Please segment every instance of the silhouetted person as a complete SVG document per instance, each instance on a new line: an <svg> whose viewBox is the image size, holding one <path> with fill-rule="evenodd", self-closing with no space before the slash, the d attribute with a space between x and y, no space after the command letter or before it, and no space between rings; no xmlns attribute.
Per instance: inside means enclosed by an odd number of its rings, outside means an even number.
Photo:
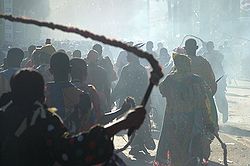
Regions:
<svg viewBox="0 0 250 166"><path fill-rule="evenodd" d="M52 54L56 52L55 48L51 45L45 45L47 46L43 46L40 51L39 58L39 62L40 60L39 64L41 64L36 68L43 77L45 81L45 83L47 83L53 81L53 77L49 70L50 66L50 59L52 55Z"/></svg>
<svg viewBox="0 0 250 166"><path fill-rule="evenodd" d="M154 50L153 52L154 45L152 41L148 41L146 44L146 51L151 54L155 57L157 57L157 54Z"/></svg>
<svg viewBox="0 0 250 166"><path fill-rule="evenodd" d="M119 78L123 67L128 64L127 59L127 52L125 51L121 51L118 56L117 59L115 66L117 74L118 74L118 76Z"/></svg>
<svg viewBox="0 0 250 166"><path fill-rule="evenodd" d="M95 123L99 121L104 115L104 112L102 112L101 107L100 99L98 94L94 86L86 83L87 77L87 63L82 59L78 58L74 58L70 60L71 70L71 76L72 80L71 81L75 86L84 91L88 93L90 96L93 107L91 110L93 113L93 123Z"/></svg>
<svg viewBox="0 0 250 166"><path fill-rule="evenodd" d="M169 74L163 82L159 86L162 96L166 98L167 102L163 126L158 147L156 158L156 165L167 165L170 161L173 166L183 166L189 161L189 165L197 165L191 161L195 161L198 156L202 163L204 157L206 161L208 156L204 156L202 145L203 133L206 128L212 126L212 129L216 127L210 116L208 93L206 86L201 78L191 72L191 59L184 55L174 54L173 58L176 70ZM195 160L191 160L194 156Z"/></svg>
<svg viewBox="0 0 250 166"><path fill-rule="evenodd" d="M154 46L152 41L148 41L146 44L146 52L150 53L151 54L157 59L158 57L157 58L157 53L154 51L153 50ZM140 59L141 64L145 67L148 66L149 66L149 65L148 61L144 59Z"/></svg>
<svg viewBox="0 0 250 166"><path fill-rule="evenodd" d="M161 48L159 54L159 56L158 60L160 64L163 68L166 67L170 60L170 56L167 49L165 48Z"/></svg>
<svg viewBox="0 0 250 166"><path fill-rule="evenodd" d="M198 75L203 79L205 80L205 81L211 89L213 95L214 95L217 89L217 85L215 81L215 78L214 73L211 66L208 61L201 56L196 56L196 52L198 48L196 41L197 40L192 39L188 39L185 43L185 48L184 46L187 55L191 60L191 72Z"/></svg>
<svg viewBox="0 0 250 166"><path fill-rule="evenodd" d="M156 52L159 56L160 52L160 51L163 47L163 43L162 42L158 42L157 44L157 48Z"/></svg>
<svg viewBox="0 0 250 166"><path fill-rule="evenodd" d="M28 55L29 58L33 52L36 48L36 46L34 45L32 45L28 47L28 53L29 57Z"/></svg>
<svg viewBox="0 0 250 166"><path fill-rule="evenodd" d="M98 53L94 50L90 50L87 56L88 69L87 72L87 84L89 84L93 85L96 89L98 93L100 100L102 112L108 112L111 110L110 107L110 83L108 80L108 78L106 70L102 67L98 65Z"/></svg>
<svg viewBox="0 0 250 166"><path fill-rule="evenodd" d="M70 60L71 68L71 75L72 79L71 82L77 87L82 90L83 90L89 94L93 106L91 110L92 112L93 110L93 124L102 123L102 124L106 124L110 122L114 119L120 116L126 112L132 107L134 102L132 98L127 97L120 108L118 110L108 113L104 114L104 112L102 112L101 106L101 102L97 91L94 86L86 83L87 73L87 66L86 62L82 59L78 58L74 58Z"/></svg>
<svg viewBox="0 0 250 166"><path fill-rule="evenodd" d="M198 75L204 80L208 94L208 98L210 103L210 107L209 112L210 110L210 116L216 129L218 129L218 120L217 109L213 97L217 90L217 82L216 84L214 73L211 66L208 61L204 58L200 56L196 56L196 52L198 48L196 41L196 40L192 39L188 39L185 43L185 48L184 46L187 55L191 60L191 72ZM206 149L204 149L205 158L209 158L210 154L210 147L211 139L208 135L208 137L204 137L203 141L204 145L206 142Z"/></svg>
<svg viewBox="0 0 250 166"><path fill-rule="evenodd" d="M218 50L214 50L214 43L210 41L207 44L206 49L207 47L207 52L203 55L209 62L210 63L215 75L216 80L217 79L221 78L217 83L217 90L215 94L216 106L217 104L218 110L221 114L222 112L223 118L223 123L227 122L228 120L228 103L226 97L226 88L227 84L226 81L226 77L222 63L223 63L224 56Z"/></svg>
<svg viewBox="0 0 250 166"><path fill-rule="evenodd" d="M104 57L103 56L102 46L100 44L96 44L93 46L93 50L97 51L98 55L98 65L102 67L103 67L107 74L108 81L110 90L111 90L111 86L112 82L117 80L117 75L115 71L114 70L112 62L108 56ZM111 104L109 98L108 100L109 108Z"/></svg>
<svg viewBox="0 0 250 166"><path fill-rule="evenodd" d="M52 165L56 162L62 165L92 165L104 163L110 163L116 166L112 156L114 147L111 138L118 132L124 129L133 128L138 129L144 119L146 111L142 108L137 108L137 110L129 114L125 119L118 122L105 128L100 126L96 126L86 133L79 133L76 135L71 135L66 128L60 118L55 112L55 109L48 108L44 103L45 98L44 91L44 82L42 77L37 71L22 70L11 78L10 84L11 86L11 92L6 94L12 103L5 108L4 111L0 110L0 165L23 166L32 166L30 165L43 166Z"/></svg>
<svg viewBox="0 0 250 166"><path fill-rule="evenodd" d="M12 75L17 71L20 69L21 63L24 57L24 52L19 48L12 48L8 51L6 59L6 63L7 69L1 72L0 73L0 83L1 81L0 88L0 95L1 95L6 92L10 90L9 82Z"/></svg>
<svg viewBox="0 0 250 166"><path fill-rule="evenodd" d="M41 52L39 56L40 64L36 69L43 77L46 83L52 81L53 81L53 77L49 71L50 65L49 66L50 60L50 58L51 56L45 53Z"/></svg>
<svg viewBox="0 0 250 166"><path fill-rule="evenodd" d="M89 125L91 122L91 105L90 98L88 94L75 87L70 81L69 74L71 69L69 60L68 56L64 53L57 52L52 55L50 62L50 71L54 78L54 82L47 83L46 103L51 107L55 107L59 109L58 114L61 116L69 130L73 132L79 131L81 129L88 129Z"/></svg>
<svg viewBox="0 0 250 166"><path fill-rule="evenodd" d="M118 99L120 106L127 96L131 96L135 99L135 103L139 105L143 98L143 97L148 85L148 77L146 69L140 64L139 58L132 53L128 52L127 57L128 64L127 65L123 67L119 80L112 93L112 102L117 101ZM147 118L144 123L140 129L137 133L132 145L131 149L130 154L137 156L141 154L141 150L142 151L148 154L147 150L146 148L150 149L154 149L154 144L151 139L150 132L150 128L149 119Z"/></svg>

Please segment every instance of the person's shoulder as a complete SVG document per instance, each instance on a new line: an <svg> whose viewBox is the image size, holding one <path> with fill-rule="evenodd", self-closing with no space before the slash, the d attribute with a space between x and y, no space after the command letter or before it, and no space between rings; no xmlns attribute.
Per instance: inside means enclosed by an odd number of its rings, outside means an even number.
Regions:
<svg viewBox="0 0 250 166"><path fill-rule="evenodd" d="M208 60L204 57L205 55L204 53L203 56L195 56L197 60L203 61L207 61Z"/></svg>
<svg viewBox="0 0 250 166"><path fill-rule="evenodd" d="M200 64L205 65L209 64L209 62L205 57L201 56L196 56L197 58L197 60Z"/></svg>

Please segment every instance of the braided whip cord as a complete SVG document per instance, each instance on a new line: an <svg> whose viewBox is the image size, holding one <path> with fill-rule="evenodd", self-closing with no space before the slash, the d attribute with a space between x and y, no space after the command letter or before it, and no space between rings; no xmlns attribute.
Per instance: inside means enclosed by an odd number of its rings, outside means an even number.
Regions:
<svg viewBox="0 0 250 166"><path fill-rule="evenodd" d="M101 42L108 45L121 48L125 50L133 53L138 56L138 57L147 59L151 65L153 69L158 75L161 79L163 76L163 74L157 60L150 54L137 48L137 47L130 46L125 43L122 42L114 39L109 39L102 35L98 35L86 30L82 30L78 28L74 27L65 26L65 25L56 24L52 22L39 21L34 19L24 18L26 17L15 17L11 15L0 14L0 18L11 21L12 22L16 22L35 25L41 27L47 27L47 28L55 30L55 29L60 30L64 32L77 34L85 38L89 38L93 40Z"/></svg>

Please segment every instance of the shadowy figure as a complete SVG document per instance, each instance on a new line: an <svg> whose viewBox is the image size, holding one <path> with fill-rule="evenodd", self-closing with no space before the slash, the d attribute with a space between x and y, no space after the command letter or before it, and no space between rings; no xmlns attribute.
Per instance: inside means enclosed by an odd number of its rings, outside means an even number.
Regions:
<svg viewBox="0 0 250 166"><path fill-rule="evenodd" d="M46 96L46 102L50 107L54 107L58 108L58 113L62 118L66 126L72 132L76 132L82 129L88 130L93 123L91 108L91 103L89 95L76 87L69 81L70 68L70 64L68 56L64 53L57 52L52 55L50 62L50 71L54 78L54 82L47 83Z"/></svg>
<svg viewBox="0 0 250 166"><path fill-rule="evenodd" d="M159 56L160 52L160 51L163 47L164 49L163 43L162 42L158 42L157 44L157 48L156 52Z"/></svg>
<svg viewBox="0 0 250 166"><path fill-rule="evenodd" d="M115 64L116 71L118 75L119 78L121 73L123 67L128 64L126 56L127 56L127 52L125 51L121 51L118 56Z"/></svg>
<svg viewBox="0 0 250 166"><path fill-rule="evenodd" d="M187 55L191 60L191 72L200 76L208 85L211 89L213 95L215 94L217 89L217 85L215 81L215 78L214 73L211 66L208 61L201 56L196 56L196 52L198 48L197 43L195 39L189 38L191 39L186 40L184 49L185 49Z"/></svg>
<svg viewBox="0 0 250 166"><path fill-rule="evenodd" d="M127 58L128 64L124 66L121 72L121 75L119 79L117 84L112 92L111 99L112 102L119 101L120 106L127 96L130 96L134 98L137 105L139 105L142 100L143 97L148 85L148 77L146 69L140 64L139 58L132 53L128 52L127 54ZM151 149L151 150L155 148L155 145L153 140L151 136L151 131L149 117L147 117L143 125L140 129L136 134L135 138L131 146L132 146L130 153L131 154L137 156L142 154L142 150L146 155L149 155L147 149Z"/></svg>
<svg viewBox="0 0 250 166"><path fill-rule="evenodd" d="M107 72L106 72L104 68L98 65L98 53L94 50L90 50L87 56L88 69L87 72L87 84L89 84L93 85L96 89L100 99L101 108L101 112L107 113L105 112L110 112L111 109L109 104L110 102L110 83L108 80Z"/></svg>
<svg viewBox="0 0 250 166"><path fill-rule="evenodd" d="M159 53L159 57L158 60L160 64L163 68L167 66L170 60L170 56L167 49L165 48L161 48Z"/></svg>
<svg viewBox="0 0 250 166"><path fill-rule="evenodd" d="M154 50L153 52L154 45L152 41L148 41L146 44L146 51L151 54L155 57L157 58L157 54Z"/></svg>
<svg viewBox="0 0 250 166"><path fill-rule="evenodd" d="M101 45L99 44L95 44L92 49L96 51L97 51L98 55L98 65L99 65L104 68L107 73L108 80L110 84L110 87L112 82L117 80L117 76L115 71L114 71L112 62L108 56L104 57L103 57L102 53L103 53L102 49L103 49Z"/></svg>
<svg viewBox="0 0 250 166"><path fill-rule="evenodd" d="M226 97L226 89L227 85L226 81L226 77L222 63L223 63L224 56L217 50L214 50L214 43L211 41L210 40L207 44L206 49L207 47L207 52L202 55L210 62L208 63L210 63L216 78L219 79L220 79L217 83L217 90L215 94L215 99L218 110L223 116L223 123L226 123L228 120L228 103Z"/></svg>
<svg viewBox="0 0 250 166"><path fill-rule="evenodd" d="M209 98L211 105L210 104L211 110L211 116L215 125L216 123L218 129L218 120L217 109L213 97L217 90L217 83L215 79L214 73L211 66L207 60L201 56L196 56L196 52L198 48L196 40L195 40L191 38L185 42L185 46L184 48L188 57L191 59L191 72L198 75L203 79L206 84L206 88L208 89L209 94Z"/></svg>
<svg viewBox="0 0 250 166"><path fill-rule="evenodd" d="M6 92L10 91L9 81L10 81L12 75L14 74L20 69L21 63L24 57L24 52L19 48L12 48L8 51L6 59L6 67L7 69L1 72L0 73L0 83L1 81L0 88L0 95L1 95Z"/></svg>
<svg viewBox="0 0 250 166"><path fill-rule="evenodd" d="M13 102L3 110L0 111L0 159L0 165L22 166L33 165L39 166L52 165L56 162L62 165L92 165L104 163L104 165L118 165L117 161L122 162L117 156L113 155L113 144L111 138L118 132L123 129L134 128L138 129L143 121L144 120L146 111L142 108L138 108L130 113L128 115L125 119L118 122L107 127L96 126L86 133L79 133L76 135L71 135L64 125L60 117L55 113L55 109L47 108L44 102L45 98L44 91L44 81L42 77L38 72L29 70L22 70L11 78L10 84L11 88L11 92L8 93L9 101ZM60 54L61 57L65 55Z"/></svg>
<svg viewBox="0 0 250 166"><path fill-rule="evenodd" d="M86 83L87 75L87 63L82 59L78 58L74 58L70 60L71 70L71 75L72 79L71 82L77 87L82 90L86 92L90 95L91 101L93 107L91 110L93 113L93 122L95 123L99 121L104 115L104 112L101 111L101 107L100 100L99 96L94 86Z"/></svg>
<svg viewBox="0 0 250 166"><path fill-rule="evenodd" d="M208 145L203 143L203 140L206 135L205 128L209 131L213 132L216 126L209 115L209 101L208 92L202 79L197 75L191 73L191 59L184 55L174 54L173 57L175 68L176 70L169 74L163 82L159 86L162 96L166 98L166 108L163 125L157 151L155 166L163 164L168 165L168 164L176 166L195 165L197 156L202 162L204 158L207 162L210 154L206 154L206 149L210 147L202 147Z"/></svg>

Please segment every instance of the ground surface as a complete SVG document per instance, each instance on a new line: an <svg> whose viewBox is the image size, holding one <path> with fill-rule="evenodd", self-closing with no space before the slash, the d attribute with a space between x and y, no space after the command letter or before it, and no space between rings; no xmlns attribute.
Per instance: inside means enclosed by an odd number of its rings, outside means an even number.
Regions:
<svg viewBox="0 0 250 166"><path fill-rule="evenodd" d="M227 93L227 97L229 104L229 121L225 124L220 123L220 135L223 141L227 144L228 150L228 162L229 166L250 166L250 82L246 81L237 81L228 86ZM150 151L150 155L153 157L150 157L145 160L145 158L137 159L133 158L129 153L130 148L119 154L129 166L147 166L152 165L152 162L157 151ZM218 166L223 165L223 152L218 141L216 139L212 144L212 153L210 159L211 160L209 164L211 166ZM115 137L115 145L117 149L122 146L127 142L120 136ZM153 136L157 145L160 131L154 131Z"/></svg>

